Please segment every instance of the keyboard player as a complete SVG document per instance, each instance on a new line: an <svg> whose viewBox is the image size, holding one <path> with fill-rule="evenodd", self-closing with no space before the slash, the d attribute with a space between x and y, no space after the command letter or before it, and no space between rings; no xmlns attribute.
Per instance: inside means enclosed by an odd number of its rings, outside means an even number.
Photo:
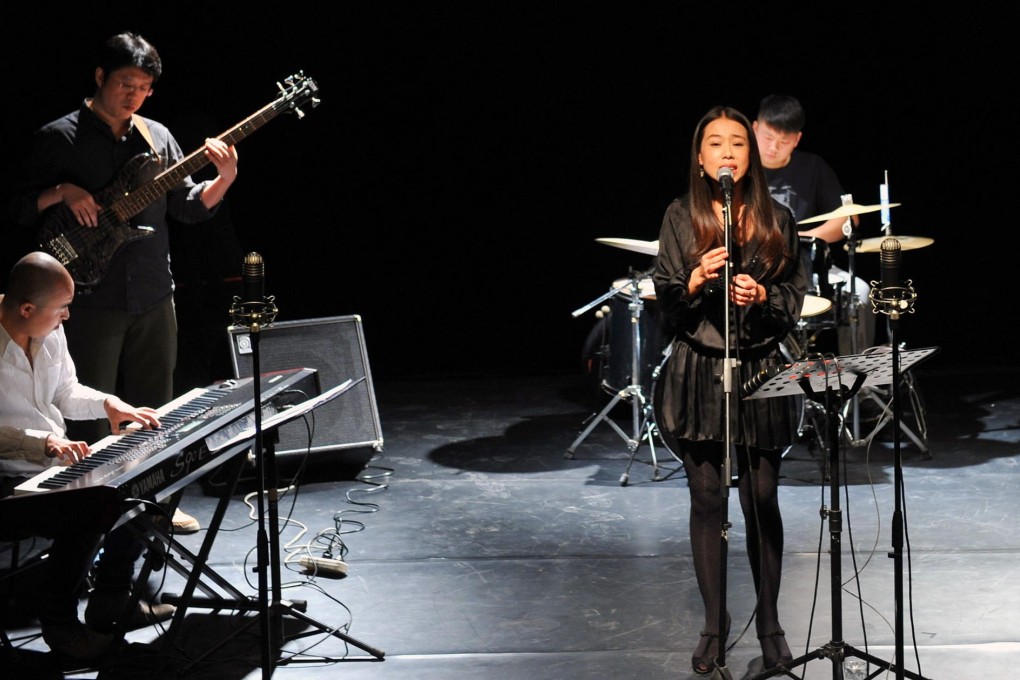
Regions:
<svg viewBox="0 0 1020 680"><path fill-rule="evenodd" d="M33 252L20 259L9 272L6 294L0 295L0 440L0 497L9 494L17 484L51 465L69 465L89 455L88 443L65 439L65 419L108 419L115 434L129 423L148 429L161 425L154 408L130 406L116 396L102 393L78 382L61 325L67 319L74 294L74 280L60 262L46 253ZM104 535L99 529L84 532L73 517L36 517L6 516L0 499L0 539L15 540L40 535L53 539L44 566L46 587L39 594L38 613L43 639L53 651L82 661L103 655L114 641L113 631L123 618L128 629L171 618L174 606L139 602L136 611L126 612L137 561L145 545L126 524ZM103 549L94 573L94 588L85 611L85 625L78 618L78 603L91 565L101 544Z"/></svg>

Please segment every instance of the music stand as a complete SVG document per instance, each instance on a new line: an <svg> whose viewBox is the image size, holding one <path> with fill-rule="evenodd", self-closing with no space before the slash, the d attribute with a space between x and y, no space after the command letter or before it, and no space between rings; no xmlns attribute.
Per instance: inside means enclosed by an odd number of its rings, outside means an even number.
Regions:
<svg viewBox="0 0 1020 680"><path fill-rule="evenodd" d="M839 500L840 482L838 462L839 438L838 416L844 404L855 396L862 387L895 383L899 369L904 371L937 352L939 348L924 348L888 354L853 355L825 360L802 361L782 365L758 375L745 384L745 399L787 396L803 393L823 406L829 419L829 460L832 507L824 513L828 516L830 537L830 575L832 610L831 639L826 645L792 660L789 664L777 666L758 675L754 679L783 675L794 677L789 670L815 659L829 657L833 666L833 678L839 678L842 662L849 655L913 680L927 680L921 675L902 669L902 595L897 587L895 607L897 612L897 665L871 655L844 642L842 632L842 578L841 547L842 515ZM854 381L849 387L842 382L845 377ZM898 550L898 539L893 538Z"/></svg>

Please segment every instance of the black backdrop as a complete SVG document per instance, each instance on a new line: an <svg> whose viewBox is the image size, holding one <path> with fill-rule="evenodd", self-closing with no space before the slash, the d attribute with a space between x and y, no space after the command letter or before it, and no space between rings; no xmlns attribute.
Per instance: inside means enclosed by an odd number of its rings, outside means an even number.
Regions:
<svg viewBox="0 0 1020 680"><path fill-rule="evenodd" d="M804 102L809 118L801 147L826 156L857 204L879 203L878 186L889 173L893 234L932 237L935 245L904 252L902 270L918 292L916 312L900 322L898 337L912 347L941 346L935 363L967 365L992 356L1010 362L1007 327L1012 270L1006 238L1016 141L1006 99L1016 76L1015 60L1008 52L1014 9L964 15L862 7L819 9L800 17L789 4L760 3L751 11L731 3L694 11L677 3L664 10L621 11L578 5L530 9L517 4L434 3L411 8L382 5L303 10L298 3L254 15L180 3L174 14L104 5L105 17L47 15L3 26L8 94L3 139L6 185L12 181L31 130L73 108L92 91L92 49L113 31L137 30L158 46L165 73L141 113L168 123L188 152L276 98L276 81L300 70L317 80L321 105L271 122L239 144L240 174L220 218L211 224L175 229L173 266L178 279L184 370L203 385L227 363L226 314L243 252L260 251L266 262L267 292L276 295L281 320L360 314L373 371L378 376L580 370L581 348L594 322L591 311L575 319L571 314L607 291L614 280L650 264L650 258L596 243L596 237L656 239L663 208L683 188L692 127L707 107L729 103L753 116L759 98L771 92L793 93ZM6 219L3 274L31 243ZM877 254L858 256L859 274L878 278ZM879 236L879 214L862 215L862 237Z"/></svg>

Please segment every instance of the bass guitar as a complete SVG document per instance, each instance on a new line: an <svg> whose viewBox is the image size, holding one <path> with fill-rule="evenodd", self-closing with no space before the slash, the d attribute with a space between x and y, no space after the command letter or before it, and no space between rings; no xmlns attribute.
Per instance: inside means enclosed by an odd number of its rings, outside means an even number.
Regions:
<svg viewBox="0 0 1020 680"><path fill-rule="evenodd" d="M99 283L107 272L113 257L126 243L153 235L152 227L131 224L130 219L209 163L203 146L149 180L139 184L138 178L152 171L149 164L160 163L159 157L152 151L135 156L124 165L110 184L94 194L97 204L101 206L96 227L82 226L63 202L51 206L41 215L37 238L40 247L63 263L79 287L89 288ZM228 145L235 145L281 113L293 112L301 119L304 115L300 107L309 104L313 107L318 105L318 87L314 80L299 72L278 84L281 96L217 137Z"/></svg>

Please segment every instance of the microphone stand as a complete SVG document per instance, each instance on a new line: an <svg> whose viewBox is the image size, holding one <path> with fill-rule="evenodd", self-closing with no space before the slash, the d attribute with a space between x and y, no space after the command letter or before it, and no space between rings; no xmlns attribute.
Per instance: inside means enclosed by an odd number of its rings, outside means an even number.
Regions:
<svg viewBox="0 0 1020 680"><path fill-rule="evenodd" d="M273 605L278 602L282 586L278 566L271 563L270 556L278 553L278 536L275 528L278 524L275 479L270 489L266 481L275 477L274 455L265 455L261 397L260 342L262 325L272 325L277 312L273 297L262 296L264 274L263 261L258 252L245 255L243 270L244 300L236 297L230 310L233 326L246 326L250 332L254 407L254 456L257 486L257 504L258 526L256 551L259 595L258 608L262 646L261 655L263 678L271 678L274 668L275 650L282 646L282 620L270 610L269 591L270 570L272 579ZM270 515L268 521L274 531L267 531L267 495Z"/></svg>
<svg viewBox="0 0 1020 680"><path fill-rule="evenodd" d="M892 557L894 561L895 651L895 671L897 680L905 678L904 661L904 623L903 562L904 528L902 505L902 494L903 482L900 425L901 411L899 401L900 359L899 350L895 335L901 313L913 313L916 294L909 279L902 288L899 284L899 271L901 251L900 241L889 235L881 244L881 261L884 281L881 289L877 288L879 282L873 282L871 298L875 312L888 315L889 340L892 348L892 369L891 398L893 421L894 471L894 507L892 519ZM912 679L920 676L907 673Z"/></svg>
<svg viewBox="0 0 1020 680"><path fill-rule="evenodd" d="M263 680L269 680L278 664L276 657L284 642L283 617L285 613L298 620L362 649L378 659L383 659L385 652L357 640L304 614L307 602L283 600L279 547L278 484L273 437L265 440L262 425L261 378L259 341L261 328L272 325L278 312L274 296L263 296L264 266L259 253L249 253L245 258L243 267L244 301L236 296L230 310L233 326L246 326L250 332L254 403L254 453L258 498L257 566L259 598L257 607L261 637L261 663Z"/></svg>
<svg viewBox="0 0 1020 680"><path fill-rule="evenodd" d="M726 652L727 636L726 623L728 607L727 600L728 533L731 526L728 514L733 459L732 413L735 402L734 393L736 361L732 356L734 331L731 316L733 311L729 293L733 275L732 268L732 259L728 257L723 265L724 326L725 347L722 378L725 422L723 459L720 463L720 488L721 504L719 577L720 589L718 619L719 643L718 657L712 673L713 680L730 680L732 676L726 666ZM732 213L732 174L728 183L723 184L723 213L724 243L728 254L733 254Z"/></svg>

